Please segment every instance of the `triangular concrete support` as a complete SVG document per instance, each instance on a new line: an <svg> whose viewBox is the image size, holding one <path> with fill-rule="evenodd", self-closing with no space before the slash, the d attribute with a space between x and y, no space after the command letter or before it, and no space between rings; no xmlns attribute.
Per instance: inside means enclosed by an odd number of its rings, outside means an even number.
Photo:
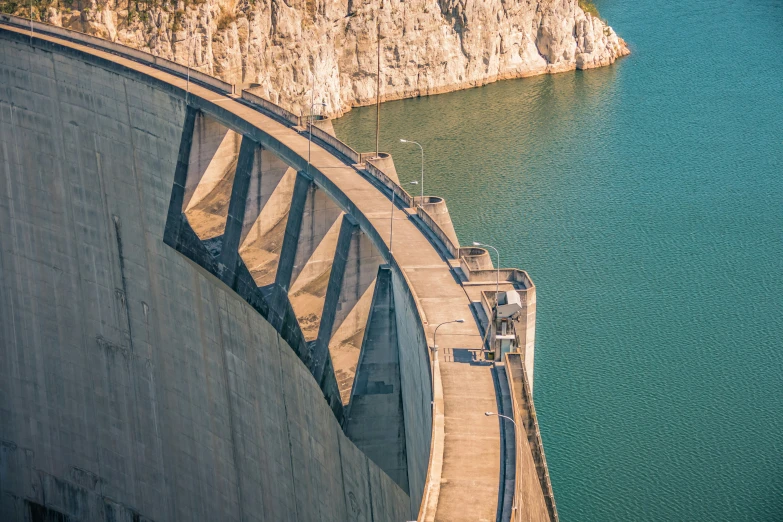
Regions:
<svg viewBox="0 0 783 522"><path fill-rule="evenodd" d="M387 264L379 268L369 315L344 424L345 433L368 457L380 467L407 493L409 488L404 419L398 341L391 273Z"/></svg>

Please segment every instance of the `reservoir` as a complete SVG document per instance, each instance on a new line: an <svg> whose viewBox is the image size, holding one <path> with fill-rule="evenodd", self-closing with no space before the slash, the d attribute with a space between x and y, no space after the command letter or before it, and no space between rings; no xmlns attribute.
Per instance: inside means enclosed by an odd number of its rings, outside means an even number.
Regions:
<svg viewBox="0 0 783 522"><path fill-rule="evenodd" d="M502 266L525 268L538 286L535 397L559 512L562 521L783 521L783 0L619 2L596 1L600 13L629 44L633 54L606 68L510 81L454 93L381 105L381 149L392 153L402 182L420 179L420 151L398 139L417 140L425 149L425 193L445 197L462 245L480 241L498 247ZM374 149L375 108L355 109L334 123L338 136L359 151Z"/></svg>

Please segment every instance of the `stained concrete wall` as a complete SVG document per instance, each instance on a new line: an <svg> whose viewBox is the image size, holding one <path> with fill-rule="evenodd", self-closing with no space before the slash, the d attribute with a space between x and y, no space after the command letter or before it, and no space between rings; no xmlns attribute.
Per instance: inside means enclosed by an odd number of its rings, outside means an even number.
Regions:
<svg viewBox="0 0 783 522"><path fill-rule="evenodd" d="M346 254L346 263L338 298L328 347L344 404L348 402L355 375L365 329L367 323L379 266L384 263L384 259L368 237L357 228L354 233Z"/></svg>
<svg viewBox="0 0 783 522"><path fill-rule="evenodd" d="M516 456L514 504L516 508L511 517L512 522L557 522L558 518L539 429L529 385L526 381L527 373L524 368L523 354L511 353L507 355L505 372L512 403L514 421L519 431L515 433L515 452Z"/></svg>
<svg viewBox="0 0 783 522"><path fill-rule="evenodd" d="M392 285L391 271L387 264L379 269L359 359L344 423L345 433L404 490L408 492L408 476L398 341Z"/></svg>
<svg viewBox="0 0 783 522"><path fill-rule="evenodd" d="M446 235L449 240L455 247L459 247L459 240L456 234L446 203L443 198L434 196L414 197L414 202L422 207L422 208L438 226L442 232Z"/></svg>
<svg viewBox="0 0 783 522"><path fill-rule="evenodd" d="M309 371L264 319L235 294L162 241L185 110L182 100L133 79L85 63L71 56L35 49L0 32L0 401L0 520L27 520L35 504L82 520L407 520L413 501L345 437Z"/></svg>
<svg viewBox="0 0 783 522"><path fill-rule="evenodd" d="M308 191L303 210L300 230L292 270L292 281L289 293L289 298L295 311L304 335L309 342L316 339L318 333L328 284L335 253L343 212L332 199L315 185L311 185Z"/></svg>
<svg viewBox="0 0 783 522"><path fill-rule="evenodd" d="M399 353L400 374L402 391L409 487L412 512L417 513L422 500L429 462L432 427L432 387L430 362L426 337L413 296L399 273L395 269L392 273L392 285Z"/></svg>

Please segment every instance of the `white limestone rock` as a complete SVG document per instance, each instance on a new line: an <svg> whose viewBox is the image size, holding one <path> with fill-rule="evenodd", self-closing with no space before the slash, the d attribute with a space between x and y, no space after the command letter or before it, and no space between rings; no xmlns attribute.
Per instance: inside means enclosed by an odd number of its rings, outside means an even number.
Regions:
<svg viewBox="0 0 783 522"><path fill-rule="evenodd" d="M194 3L152 1L148 11L135 12L135 3L124 0L82 0L73 3L73 10L49 8L45 15L49 22L119 42L173 60L245 87L297 113L309 111L312 87L316 103L326 102L325 113L335 117L355 106L373 103L376 95L377 26L381 34L381 99L387 100L433 94L486 84L497 80L608 65L630 52L624 42L603 20L581 11L576 0L309 0L198 0Z"/></svg>

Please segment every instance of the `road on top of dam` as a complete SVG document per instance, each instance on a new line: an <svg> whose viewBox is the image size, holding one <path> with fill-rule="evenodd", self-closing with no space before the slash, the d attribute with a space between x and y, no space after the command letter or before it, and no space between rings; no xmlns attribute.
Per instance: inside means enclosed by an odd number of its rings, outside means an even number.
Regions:
<svg viewBox="0 0 783 522"><path fill-rule="evenodd" d="M498 419L484 416L484 411L497 411L497 402L491 364L481 360L482 337L471 313L470 301L462 286L455 279L448 264L403 210L394 207L393 256L407 279L420 309L430 346L435 326L443 322L463 318L466 322L446 325L438 331L439 361L434 364L436 408L440 408L440 389L442 385L443 428L437 415L433 421L433 450L431 454L430 477L423 493L423 504L428 504L427 519L432 519L432 509L436 507L435 520L487 521L496 519L500 473L500 433ZM189 95L218 106L277 140L306 161L309 147L312 167L327 178L352 201L390 248L390 200L351 166L315 143L309 145L307 137L234 99L181 78L120 56L37 32L35 38L98 57L183 90L189 88ZM25 34L30 32L5 26L4 30ZM441 457L440 480L437 474Z"/></svg>

